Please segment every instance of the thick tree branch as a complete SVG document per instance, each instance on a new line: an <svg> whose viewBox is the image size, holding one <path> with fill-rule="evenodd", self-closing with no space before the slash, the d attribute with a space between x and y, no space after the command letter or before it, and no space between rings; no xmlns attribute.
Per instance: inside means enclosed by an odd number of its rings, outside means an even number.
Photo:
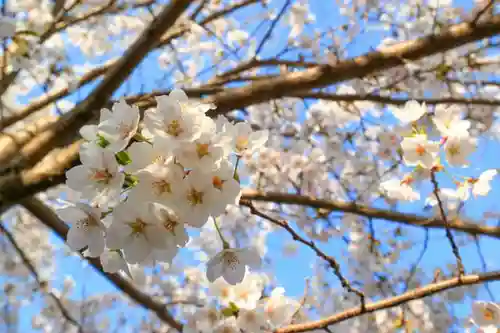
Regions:
<svg viewBox="0 0 500 333"><path fill-rule="evenodd" d="M38 161L53 148L59 146L66 144L72 141L80 128L91 120L95 115L109 100L113 94L121 85L148 53L160 43L162 36L175 22L184 12L193 0L174 0L169 3L142 34L116 63L110 69L103 79L87 98L79 104L72 110L59 119L52 128L40 134L29 143L23 147L20 153L20 158L12 164L21 165L32 165Z"/></svg>
<svg viewBox="0 0 500 333"><path fill-rule="evenodd" d="M31 103L23 109L13 114L0 119L0 131L22 120L45 107L71 94L75 89L63 88L46 95ZM104 75L108 73L111 68L118 63L119 59L109 62L99 67L92 69L83 75L76 84L76 88L82 87L94 81ZM260 0L245 0L229 6L208 16L199 22L198 24L202 26L210 23L220 18L230 14L237 10L258 2ZM171 43L171 41L182 36L190 31L190 27L184 25L176 29L175 28L165 34L161 39L157 46L159 48ZM215 90L221 88L206 88ZM269 65L275 62L271 61Z"/></svg>
<svg viewBox="0 0 500 333"><path fill-rule="evenodd" d="M150 296L144 293L138 289L131 283L118 274L112 274L104 272L101 264L98 258L90 258L86 257L90 264L112 283L116 287L122 291L140 305L155 313L161 320L180 332L182 331L182 325L174 319L166 308L166 304L163 304L155 300ZM48 207L38 199L32 197L22 200L21 204L34 216L51 229L60 237L65 240L68 229L67 225L62 221L58 217L52 209Z"/></svg>
<svg viewBox="0 0 500 333"><path fill-rule="evenodd" d="M299 72L290 73L251 84L245 87L228 89L208 100L216 104L218 108L211 113L217 114L282 97L293 91L302 91L326 86L353 79L362 77L398 66L403 65L408 61L415 61L431 55L446 51L476 41L496 35L500 32L500 15L496 15L476 24L466 22L449 26L440 33L397 44L389 47L354 58L339 62L334 65L322 65Z"/></svg>

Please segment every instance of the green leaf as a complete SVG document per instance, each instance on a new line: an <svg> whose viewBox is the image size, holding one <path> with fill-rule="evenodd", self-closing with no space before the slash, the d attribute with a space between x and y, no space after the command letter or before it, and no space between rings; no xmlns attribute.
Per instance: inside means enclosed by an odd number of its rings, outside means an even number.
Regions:
<svg viewBox="0 0 500 333"><path fill-rule="evenodd" d="M124 187L127 188L133 187L137 185L138 181L138 178L135 176L126 173L125 176Z"/></svg>
<svg viewBox="0 0 500 333"><path fill-rule="evenodd" d="M232 309L233 313L237 313L239 312L239 308L234 302L230 302L229 305L230 308Z"/></svg>
<svg viewBox="0 0 500 333"><path fill-rule="evenodd" d="M121 165L127 165L131 163L132 161L129 155L126 151L122 151L120 152L119 152L115 155L116 157L117 162Z"/></svg>
<svg viewBox="0 0 500 333"><path fill-rule="evenodd" d="M222 314L226 317L230 317L234 315L233 310L229 307L227 308L222 309Z"/></svg>
<svg viewBox="0 0 500 333"><path fill-rule="evenodd" d="M97 135L98 139L97 143L100 147L105 148L110 145L110 143L107 139L102 136L102 135L99 134Z"/></svg>

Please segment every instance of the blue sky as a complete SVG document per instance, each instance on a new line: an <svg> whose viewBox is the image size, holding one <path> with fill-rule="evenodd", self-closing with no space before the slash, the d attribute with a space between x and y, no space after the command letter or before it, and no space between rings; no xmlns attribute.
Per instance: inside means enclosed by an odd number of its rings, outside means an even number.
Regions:
<svg viewBox="0 0 500 333"><path fill-rule="evenodd" d="M317 259L310 249L300 247L296 257L290 258L285 257L273 262L273 272L281 286L285 287L288 295L300 297L303 293L305 281L312 273L310 266ZM104 278L90 268L82 268L79 258L63 256L62 249L58 255L59 263L57 278L54 282L56 285L62 283L62 277L70 274L77 283L73 296L77 299L81 297L83 289L88 295L115 290ZM156 63L158 52L153 52L134 73L131 79L115 94L117 97L132 91L136 92L141 89L145 91L170 88L172 83L167 80L159 80L165 73L159 73ZM431 244L422 262L422 267L431 270L437 267L443 267L444 263L453 261L450 247L442 231L431 231ZM334 1L310 0L311 11L316 15L316 27L320 29L325 27L347 23L339 14ZM482 170L489 168L500 168L500 163L496 157L500 145L496 141L484 139L481 150L472 159L473 165L477 165ZM468 202L465 208L468 217L479 220L483 212L488 210L497 211L495 199L500 195L499 179L495 179L493 187L493 191L487 198ZM366 33L349 45L347 51L350 56L355 56L366 52L379 44L382 31ZM496 253L497 240L481 239L481 248L486 258L488 269L500 269L500 261L491 253ZM468 271L481 268L476 246L461 247L461 253ZM347 263L342 260L342 251L345 251L347 245L339 239L326 244L321 244L321 248L341 261L343 271L347 271ZM268 238L268 252L280 252L284 244L292 240L284 231L279 231ZM407 211L425 214L422 202L401 207ZM262 57L272 56L281 45L274 43L262 51ZM71 101L80 101L95 83L71 96ZM80 64L85 60L74 50L69 50L73 63ZM403 227L410 231L413 237L424 238L424 232L418 228ZM414 257L404 256L410 261L400 263L408 268L420 252L420 247L415 247ZM468 314L470 301L461 306L455 306L455 313ZM31 328L30 321L21 320L20 332L28 332ZM275 32L285 42L288 30L280 26ZM383 221L373 221L380 228L395 228L394 224ZM237 13L234 18L239 19L255 12L252 8ZM38 310L39 304L35 303L22 314L27 315ZM493 283L490 288L494 294L500 294L500 283ZM470 8L471 0L455 1L455 4ZM482 287L478 299L489 299L486 290ZM273 1L271 7L280 9L284 1ZM445 186L451 186L449 180L440 177L439 182ZM54 236L54 242L61 247L65 245ZM143 314L139 311L133 314L137 319ZM255 28L249 25L244 27L250 32ZM262 36L264 29L257 32L257 36ZM290 53L291 59L295 59L296 54ZM296 269L299 262L301 269ZM307 33L312 30L306 28Z"/></svg>

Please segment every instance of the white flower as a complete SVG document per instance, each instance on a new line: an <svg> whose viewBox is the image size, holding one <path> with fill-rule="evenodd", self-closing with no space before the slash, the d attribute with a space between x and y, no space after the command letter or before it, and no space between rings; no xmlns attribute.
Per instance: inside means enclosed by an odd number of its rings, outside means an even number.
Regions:
<svg viewBox="0 0 500 333"><path fill-rule="evenodd" d="M500 326L500 307L496 304L489 302L474 302L472 306L472 319L474 323L483 329L486 329L492 326L496 327Z"/></svg>
<svg viewBox="0 0 500 333"><path fill-rule="evenodd" d="M253 309L257 306L258 302L262 295L262 291L264 288L263 280L260 274L251 273L245 275L245 277L241 283L236 285L231 285L223 279L217 279L211 284L209 286L210 295L216 298L221 305L228 306L233 303L240 309Z"/></svg>
<svg viewBox="0 0 500 333"><path fill-rule="evenodd" d="M172 147L171 150L185 142L189 142L198 137L203 120L206 117L203 112L198 112L198 110L190 108L187 96L181 90L174 90L167 96L160 96L156 98L157 104L157 109L146 113L144 118L145 130L155 136L161 136L168 140L168 144Z"/></svg>
<svg viewBox="0 0 500 333"><path fill-rule="evenodd" d="M463 136L458 137L456 136L452 136L447 138L446 142L444 147L447 160L450 165L457 166L466 166L469 164L467 159L475 150L477 146L477 140L474 138Z"/></svg>
<svg viewBox="0 0 500 333"><path fill-rule="evenodd" d="M403 150L403 158L407 166L415 166L420 165L426 168L431 168L438 154L439 150L439 143L433 141L429 141L425 135L417 135L413 137L405 137L401 143L401 146Z"/></svg>
<svg viewBox="0 0 500 333"><path fill-rule="evenodd" d="M214 329L213 332L216 333L240 333L240 328L239 328L235 317L234 316L230 316L230 317L225 318L221 321L218 324Z"/></svg>
<svg viewBox="0 0 500 333"><path fill-rule="evenodd" d="M267 327L267 323L265 314L261 307L254 309L244 309L240 308L238 314L237 323L239 328L245 331L245 332L260 333L268 332Z"/></svg>
<svg viewBox="0 0 500 333"><path fill-rule="evenodd" d="M394 115L403 125L408 124L414 122L418 120L427 112L427 108L425 103L421 104L413 100L409 100L411 101L406 102L402 108L395 107L390 109Z"/></svg>
<svg viewBox="0 0 500 333"><path fill-rule="evenodd" d="M192 142L188 142L178 147L174 152L180 163L186 168L202 170L206 172L209 172L217 168L221 159L228 155L229 151L229 137L225 137L221 135L216 135L216 125L214 121L208 117L204 117L200 129L199 136Z"/></svg>
<svg viewBox="0 0 500 333"><path fill-rule="evenodd" d="M107 148L114 152L118 152L124 149L128 144L131 138L136 134L140 118L139 114L139 110L137 106L130 106L122 99L113 105L111 113L108 109L103 109L101 115L101 119L103 118L102 114L105 114L104 120L98 126L99 133L106 139L108 140L110 144Z"/></svg>
<svg viewBox="0 0 500 333"><path fill-rule="evenodd" d="M214 258L210 259L207 264L207 278L210 282L214 282L218 278L222 276L227 283L235 285L242 282L245 275L247 265L253 268L257 268L260 266L261 260L257 252L253 249L246 248L248 249L225 249L217 254Z"/></svg>
<svg viewBox="0 0 500 333"><path fill-rule="evenodd" d="M131 144L127 151L131 160L129 164L124 166L124 170L129 173L136 173L144 169L150 165L163 165L168 163L172 158L167 146L166 146L161 138L156 138L153 144L145 142L135 142Z"/></svg>
<svg viewBox="0 0 500 333"><path fill-rule="evenodd" d="M267 299L263 301L264 311L267 319L274 328L280 327L289 324L293 316L297 311L300 307L300 303L284 296L285 288L276 288L271 292L271 296Z"/></svg>
<svg viewBox="0 0 500 333"><path fill-rule="evenodd" d="M13 19L8 17L2 16L0 18L0 38L7 38L12 37L15 35L16 31L16 21Z"/></svg>
<svg viewBox="0 0 500 333"><path fill-rule="evenodd" d="M57 215L64 221L71 224L71 226L67 234L67 242L70 248L75 251L79 251L88 245L88 252L90 257L97 257L101 255L105 248L104 233L105 228L101 220L101 210L82 203L76 203L75 206L70 206L57 210Z"/></svg>
<svg viewBox="0 0 500 333"><path fill-rule="evenodd" d="M451 136L467 136L469 135L468 131L471 125L470 121L462 119L462 110L456 105L448 107L440 104L435 109L435 114L432 119L436 127L442 136L446 137Z"/></svg>
<svg viewBox="0 0 500 333"><path fill-rule="evenodd" d="M172 244L176 246L183 247L190 241L185 229L185 225L184 220L180 218L178 214L171 209L165 206L159 205L155 205L155 213L160 223L167 232L167 243Z"/></svg>
<svg viewBox="0 0 500 333"><path fill-rule="evenodd" d="M180 194L185 186L185 183L183 182L184 172L183 168L176 164L172 160L167 164L152 164L137 173L138 184L132 190L129 195L130 200L137 201L152 201L168 205L175 197L176 192Z"/></svg>
<svg viewBox="0 0 500 333"><path fill-rule="evenodd" d="M119 197L121 189L123 185L125 177L123 173L119 172L119 166L113 153L109 150L101 148L97 146L92 146L80 152L80 158L82 165L74 167L66 172L67 186L76 191L80 191L83 198L90 199L100 206L104 206L111 203Z"/></svg>
<svg viewBox="0 0 500 333"><path fill-rule="evenodd" d="M171 205L177 208L176 209L184 218L189 225L195 227L200 228L205 224L213 209L218 207L215 203L218 198L214 196L213 186L211 177L197 169L189 172L189 174L183 179L173 184L174 188L179 188L178 196L176 194L175 203Z"/></svg>
<svg viewBox="0 0 500 333"><path fill-rule="evenodd" d="M111 249L123 249L124 255L127 262L133 264L143 262L150 254L153 249L166 249L168 245L167 242L167 233L153 212L152 204L147 203L135 204L137 203L127 201L126 203L121 204L114 209L113 214L113 220L106 233L107 247Z"/></svg>
<svg viewBox="0 0 500 333"><path fill-rule="evenodd" d="M105 249L105 251L101 254L100 259L102 266L104 271L108 273L116 273L122 271L128 272L128 268L127 264L121 254L116 250Z"/></svg>
<svg viewBox="0 0 500 333"><path fill-rule="evenodd" d="M485 171L476 179L469 180L469 182L473 184L472 187L472 192L474 196L485 196L490 192L491 188L490 183L491 181L497 174L498 173L496 169L490 169Z"/></svg>
<svg viewBox="0 0 500 333"><path fill-rule="evenodd" d="M381 189L384 191L389 198L397 200L414 201L419 200L420 196L419 192L414 191L408 184L402 182L398 179L391 179L380 184Z"/></svg>
<svg viewBox="0 0 500 333"><path fill-rule="evenodd" d="M241 190L240 185L234 178L234 166L228 160L222 160L219 169L211 173L213 189L209 195L218 199L213 201L214 205L211 211L213 216L217 216L225 212L225 210L228 204L237 204L241 195Z"/></svg>
<svg viewBox="0 0 500 333"><path fill-rule="evenodd" d="M455 210L459 207L460 203L467 200L469 196L469 189L463 189L462 191L460 187L456 190L449 188L441 188L439 191L439 198L443 204L444 208L449 211ZM438 203L437 197L432 192L426 200L425 205L433 207L437 207Z"/></svg>
<svg viewBox="0 0 500 333"><path fill-rule="evenodd" d="M233 139L232 146L233 150L236 154L240 155L244 153L251 153L256 151L265 145L268 139L269 134L267 130L254 131L248 123L240 122L229 128L229 134Z"/></svg>
<svg viewBox="0 0 500 333"><path fill-rule="evenodd" d="M188 318L188 322L189 326L193 326L197 329L192 332L212 332L214 328L223 318L217 308L213 306L207 306L196 310L196 311L192 316Z"/></svg>

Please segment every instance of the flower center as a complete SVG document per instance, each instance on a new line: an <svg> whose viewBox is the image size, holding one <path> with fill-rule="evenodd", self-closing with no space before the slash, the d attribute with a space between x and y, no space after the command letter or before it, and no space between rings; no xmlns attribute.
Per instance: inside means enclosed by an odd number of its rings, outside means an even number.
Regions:
<svg viewBox="0 0 500 333"><path fill-rule="evenodd" d="M93 227L98 226L98 221L93 215L89 214L87 214L85 218L81 220L77 221L76 226L77 228L81 228L85 230L86 230L90 227Z"/></svg>
<svg viewBox="0 0 500 333"><path fill-rule="evenodd" d="M90 179L98 183L104 184L108 184L111 179L114 176L106 169L93 169L91 175L90 174Z"/></svg>
<svg viewBox="0 0 500 333"><path fill-rule="evenodd" d="M155 191L156 195L161 195L165 193L171 193L171 184L165 180L163 178L162 180L158 180L153 182L152 185Z"/></svg>
<svg viewBox="0 0 500 333"><path fill-rule="evenodd" d="M152 164L162 164L166 162L166 160L165 156L159 155L155 156L152 160Z"/></svg>
<svg viewBox="0 0 500 333"><path fill-rule="evenodd" d="M179 222L173 219L169 216L164 216L163 225L165 229L169 232L173 234L175 234L175 229Z"/></svg>
<svg viewBox="0 0 500 333"><path fill-rule="evenodd" d="M418 145L417 145L415 149L417 154L420 156L423 156L426 152L426 150L424 146L420 144Z"/></svg>
<svg viewBox="0 0 500 333"><path fill-rule="evenodd" d="M196 191L193 187L188 193L187 196L187 201L193 206L201 204L203 204L203 192Z"/></svg>
<svg viewBox="0 0 500 333"><path fill-rule="evenodd" d="M220 178L218 176L214 176L212 182L213 186L218 189L221 190L222 190L222 188L224 181Z"/></svg>
<svg viewBox="0 0 500 333"><path fill-rule="evenodd" d="M177 120L173 120L167 125L167 129L166 132L170 135L176 137L177 137L184 132L179 121Z"/></svg>
<svg viewBox="0 0 500 333"><path fill-rule="evenodd" d="M495 320L496 316L494 311L490 309L486 308L483 313L483 319L487 321L491 321Z"/></svg>
<svg viewBox="0 0 500 333"><path fill-rule="evenodd" d="M447 150L448 150L449 154L452 156L454 156L460 154L460 147L456 145L450 145Z"/></svg>
<svg viewBox="0 0 500 333"><path fill-rule="evenodd" d="M224 255L224 260L227 266L233 270L235 270L239 263L240 263L238 258L234 253L228 252Z"/></svg>
<svg viewBox="0 0 500 333"><path fill-rule="evenodd" d="M146 223L140 219L138 218L133 222L129 223L130 228L132 229L132 233L135 234L139 234L143 233L146 226Z"/></svg>
<svg viewBox="0 0 500 333"><path fill-rule="evenodd" d="M200 143L196 144L196 151L199 158L201 159L201 158L210 154L209 151L209 144L198 144Z"/></svg>

